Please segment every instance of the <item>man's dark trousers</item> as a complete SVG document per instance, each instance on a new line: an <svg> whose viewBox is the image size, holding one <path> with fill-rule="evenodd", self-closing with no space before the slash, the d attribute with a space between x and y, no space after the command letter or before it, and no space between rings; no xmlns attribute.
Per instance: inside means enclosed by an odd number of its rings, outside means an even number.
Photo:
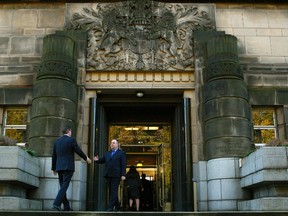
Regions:
<svg viewBox="0 0 288 216"><path fill-rule="evenodd" d="M69 202L67 199L66 193L73 175L74 172L69 170L66 170L62 171L58 171L59 182L60 184L60 189L53 204L60 207L63 202L64 208L64 210L68 208L70 208Z"/></svg>
<svg viewBox="0 0 288 216"><path fill-rule="evenodd" d="M120 206L118 198L118 189L120 182L120 178L107 177L107 183L110 190L109 193L109 204L108 209L114 210L113 209L115 205L117 211L119 207Z"/></svg>

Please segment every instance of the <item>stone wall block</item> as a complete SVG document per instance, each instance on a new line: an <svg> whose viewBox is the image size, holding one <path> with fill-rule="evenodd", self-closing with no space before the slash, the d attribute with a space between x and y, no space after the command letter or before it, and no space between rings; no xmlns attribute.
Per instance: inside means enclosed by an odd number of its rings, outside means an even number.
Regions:
<svg viewBox="0 0 288 216"><path fill-rule="evenodd" d="M267 14L269 25L270 28L276 28L287 29L288 27L287 19L288 15L288 11L286 10L278 10L276 14L274 10L270 10L272 11L268 11Z"/></svg>
<svg viewBox="0 0 288 216"><path fill-rule="evenodd" d="M200 181L199 180L197 189L198 199L200 201L207 201L208 199L208 185L207 181Z"/></svg>
<svg viewBox="0 0 288 216"><path fill-rule="evenodd" d="M248 86L263 86L262 75L260 74L245 74L244 77L245 82L247 85Z"/></svg>
<svg viewBox="0 0 288 216"><path fill-rule="evenodd" d="M52 79L46 80L47 79L43 79L37 81L34 86L33 97L35 99L41 97L54 97L54 99L63 95L65 95L65 99L66 99L70 100L75 103L77 102L77 89L75 85L75 84L65 80L56 79ZM45 86L45 88L42 87Z"/></svg>
<svg viewBox="0 0 288 216"><path fill-rule="evenodd" d="M9 48L9 37L0 37L0 54L8 54Z"/></svg>
<svg viewBox="0 0 288 216"><path fill-rule="evenodd" d="M62 117L52 116L48 116L50 117L44 118L39 117L34 119L33 118L33 123L31 123L30 128L30 137L32 138L36 138L38 135L41 139L41 137L50 135L53 140L52 136L53 137L54 135L54 140L61 135L61 129L66 125L72 125L72 119L66 119L68 118L63 119ZM52 150L52 148L54 141L48 145L50 146ZM46 136L47 142L51 141L48 136L47 138ZM50 125L54 125L55 126L51 128ZM41 133L41 136L39 136L39 133ZM58 121L63 120L60 122ZM74 123L73 126L75 126Z"/></svg>
<svg viewBox="0 0 288 216"><path fill-rule="evenodd" d="M235 211L236 208L237 210L237 205L238 201L234 200L223 200L225 201L219 200L221 201L213 201L209 202L208 207L210 212L211 211Z"/></svg>
<svg viewBox="0 0 288 216"><path fill-rule="evenodd" d="M243 199L244 193L240 186L240 179L222 179L221 182L221 196L222 200L235 200L239 199L239 200Z"/></svg>
<svg viewBox="0 0 288 216"><path fill-rule="evenodd" d="M205 127L205 139L208 140L214 138L220 137L221 136L222 138L229 137L244 137L249 138L250 136L250 131L248 127L247 129L248 121L247 119L246 119L234 117L235 118L226 117L222 117L224 118L219 118L210 120L206 122Z"/></svg>
<svg viewBox="0 0 288 216"><path fill-rule="evenodd" d="M34 99L34 102L38 105L32 107L32 117L52 115L53 116L63 117L64 118L71 119L75 118L76 114L76 105L73 101L61 98L56 98L52 100L48 97L40 97L42 98L38 98Z"/></svg>
<svg viewBox="0 0 288 216"><path fill-rule="evenodd" d="M249 99L249 103L252 105L263 105L261 106L268 105L275 105L275 97L276 93L274 89L250 89L249 93L250 95Z"/></svg>
<svg viewBox="0 0 288 216"><path fill-rule="evenodd" d="M36 36L40 35L44 35L45 33L45 29L38 29L34 28L36 29L32 28L28 28L30 29L24 29L24 35L28 35L26 36L31 35L31 36L34 35L38 35Z"/></svg>
<svg viewBox="0 0 288 216"><path fill-rule="evenodd" d="M288 99L288 90L284 90L285 89L281 90L276 90L277 95L276 96L277 104L286 104L286 103ZM288 121L284 121L287 123L288 123ZM288 118L287 115L286 118ZM288 134L287 135L288 137Z"/></svg>
<svg viewBox="0 0 288 216"><path fill-rule="evenodd" d="M238 203L238 209L242 211L283 211L287 211L288 202L288 198L286 197L269 197L265 198L255 199L247 201L242 201Z"/></svg>
<svg viewBox="0 0 288 216"><path fill-rule="evenodd" d="M263 10L251 10L247 9L249 10L243 10L243 20L244 28L268 28L269 26L268 20L267 17L267 12Z"/></svg>
<svg viewBox="0 0 288 216"><path fill-rule="evenodd" d="M22 198L15 197L11 197L7 196L9 197L0 197L0 209L3 211L7 211L24 210L28 211L34 210L38 210L36 211L42 210L42 202L37 200L30 200Z"/></svg>
<svg viewBox="0 0 288 216"><path fill-rule="evenodd" d="M208 179L210 180L217 179L225 179L238 178L240 177L239 168L239 160L234 158L222 158L220 159L213 159L208 161L207 166Z"/></svg>
<svg viewBox="0 0 288 216"><path fill-rule="evenodd" d="M36 38L35 53L35 55L41 56L42 55L43 43L43 37L39 36Z"/></svg>
<svg viewBox="0 0 288 216"><path fill-rule="evenodd" d="M59 190L59 182L56 176L52 179L47 178L45 179L40 179L39 186L39 188L31 194L32 198L35 199L55 199ZM49 207L50 210L52 205L50 206Z"/></svg>
<svg viewBox="0 0 288 216"><path fill-rule="evenodd" d="M205 103L205 113L204 115L205 119L211 119L217 117L234 117L232 116L249 118L250 112L250 111L248 107L248 101L241 98L218 98L220 99L211 100ZM214 108L217 107L217 109Z"/></svg>
<svg viewBox="0 0 288 216"><path fill-rule="evenodd" d="M288 48L288 38L286 37L271 37L271 49L272 55L276 55L287 56Z"/></svg>
<svg viewBox="0 0 288 216"><path fill-rule="evenodd" d="M241 184L242 187L261 187L261 184L265 183L266 185L271 184L278 184L284 182L288 180L287 167L288 162L287 161L287 147L262 147L243 159L241 171L241 177L242 175Z"/></svg>
<svg viewBox="0 0 288 216"><path fill-rule="evenodd" d="M46 10L39 10L39 22L38 27L43 28L49 28L62 27L64 26L64 22L65 10L63 9L48 9Z"/></svg>
<svg viewBox="0 0 288 216"><path fill-rule="evenodd" d="M12 18L13 12L12 10L1 10L0 15L0 28L6 27L10 27L11 25Z"/></svg>
<svg viewBox="0 0 288 216"><path fill-rule="evenodd" d="M266 37L262 36L263 37L256 36L254 37L246 37L246 54L249 55L270 55L274 53L271 53L271 48L267 45L271 44L270 37ZM266 46L263 46L263 44L266 44ZM273 51L273 48L272 49Z"/></svg>
<svg viewBox="0 0 288 216"><path fill-rule="evenodd" d="M30 37L25 36L21 37L12 37L11 40L11 49L10 54L16 55L17 54L22 54L20 55L29 54L34 54L35 52L35 46L36 38L34 37Z"/></svg>
<svg viewBox="0 0 288 216"><path fill-rule="evenodd" d="M232 137L216 137L212 139L206 140L205 145L206 143L206 153L209 158L216 158L227 157L227 154L228 155L232 157L241 157L249 152L251 147L251 142L250 138L246 137L234 136L230 136Z"/></svg>
<svg viewBox="0 0 288 216"><path fill-rule="evenodd" d="M37 26L38 18L38 14L37 10L17 10L14 14L13 18L12 25L14 28L20 27L21 28L36 28ZM26 22L23 22L24 21Z"/></svg>
<svg viewBox="0 0 288 216"><path fill-rule="evenodd" d="M212 82L207 83L204 88L204 93L205 101L206 101L217 98L224 97L233 97L237 98L248 99L248 92L246 84L241 80L235 79L218 79L220 80L215 80Z"/></svg>
<svg viewBox="0 0 288 216"><path fill-rule="evenodd" d="M239 28L243 28L243 20L242 11L237 9L233 9L231 8L230 10L224 9L218 9L217 7L216 13L216 17L217 17L216 21L216 25L219 29L219 27L224 28L222 27L230 28L228 27Z"/></svg>
<svg viewBox="0 0 288 216"><path fill-rule="evenodd" d="M288 166L287 155L286 148L284 147L270 147L266 148L262 148L261 151L256 151L255 156L256 156L255 161L256 170L269 169L286 169Z"/></svg>
<svg viewBox="0 0 288 216"><path fill-rule="evenodd" d="M219 200L220 202L221 198L221 181L219 178L218 180L214 180L208 181L208 197L210 203L213 200Z"/></svg>

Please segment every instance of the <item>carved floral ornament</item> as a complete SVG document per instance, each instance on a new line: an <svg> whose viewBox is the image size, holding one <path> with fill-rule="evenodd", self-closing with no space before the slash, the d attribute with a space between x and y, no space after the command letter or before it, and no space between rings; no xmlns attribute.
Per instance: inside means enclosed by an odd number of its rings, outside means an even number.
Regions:
<svg viewBox="0 0 288 216"><path fill-rule="evenodd" d="M84 7L82 11L74 13L66 27L68 30L88 30L87 69L98 70L194 70L193 32L196 30L213 30L215 27L214 20L210 18L209 13L204 10L200 10L197 5L189 4L176 4L147 0L130 0L116 3L96 3L89 7Z"/></svg>

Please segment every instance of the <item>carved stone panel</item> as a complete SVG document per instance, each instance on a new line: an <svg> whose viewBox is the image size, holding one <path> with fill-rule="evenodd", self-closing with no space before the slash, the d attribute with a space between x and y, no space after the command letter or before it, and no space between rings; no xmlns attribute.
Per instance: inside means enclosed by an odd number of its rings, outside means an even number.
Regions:
<svg viewBox="0 0 288 216"><path fill-rule="evenodd" d="M67 4L66 23L66 29L71 30L85 30L88 32L87 63L87 69L96 70L155 70L159 71L168 70L194 70L194 54L193 33L197 30L205 30L209 31L215 29L215 22L214 5L210 4L167 3L148 0L128 0L128 1L108 3L72 4Z"/></svg>

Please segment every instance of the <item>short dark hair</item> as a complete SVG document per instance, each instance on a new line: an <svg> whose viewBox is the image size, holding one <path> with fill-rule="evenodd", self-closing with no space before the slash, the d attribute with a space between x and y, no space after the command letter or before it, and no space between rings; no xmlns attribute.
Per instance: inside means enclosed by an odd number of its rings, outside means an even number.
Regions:
<svg viewBox="0 0 288 216"><path fill-rule="evenodd" d="M65 125L62 129L62 133L65 134L67 134L71 129L72 128L68 125Z"/></svg>

